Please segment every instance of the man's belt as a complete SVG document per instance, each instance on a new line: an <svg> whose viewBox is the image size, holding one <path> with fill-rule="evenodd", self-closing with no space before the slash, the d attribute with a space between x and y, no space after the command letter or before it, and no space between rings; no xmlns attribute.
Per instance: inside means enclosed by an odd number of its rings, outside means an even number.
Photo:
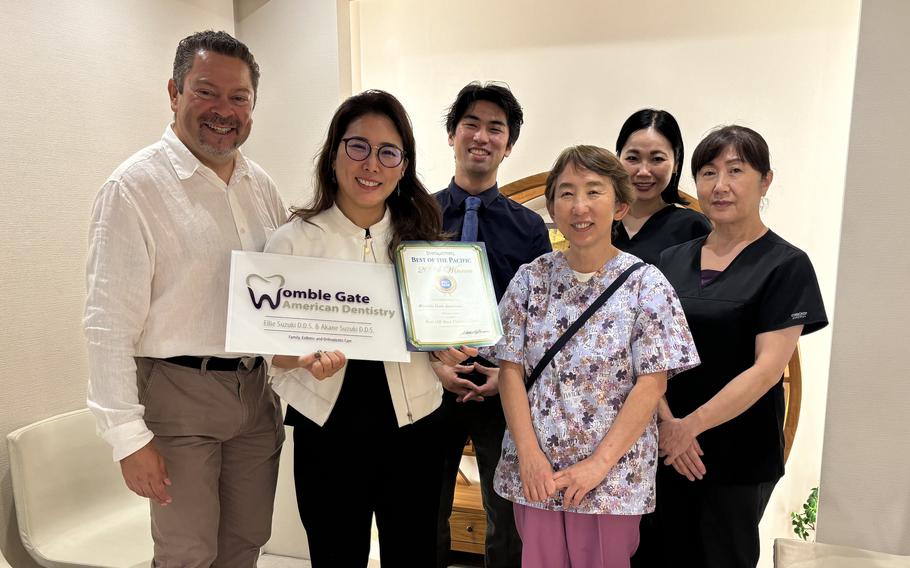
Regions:
<svg viewBox="0 0 910 568"><path fill-rule="evenodd" d="M248 368L243 362L251 359L247 358L231 358L209 357L183 356L176 356L162 359L164 361L185 367L197 369L204 371L244 371ZM258 368L263 362L262 357L256 357L251 360L252 364L250 370Z"/></svg>

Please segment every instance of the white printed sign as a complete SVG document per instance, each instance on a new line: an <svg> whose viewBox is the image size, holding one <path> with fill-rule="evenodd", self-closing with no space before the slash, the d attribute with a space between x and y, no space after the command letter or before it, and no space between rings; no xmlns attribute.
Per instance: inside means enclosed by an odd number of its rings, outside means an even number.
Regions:
<svg viewBox="0 0 910 568"><path fill-rule="evenodd" d="M241 251L233 251L232 256L226 337L226 350L230 352L293 355L303 355L319 350L340 350L349 359L410 362L410 355L406 346L395 272L392 265Z"/></svg>

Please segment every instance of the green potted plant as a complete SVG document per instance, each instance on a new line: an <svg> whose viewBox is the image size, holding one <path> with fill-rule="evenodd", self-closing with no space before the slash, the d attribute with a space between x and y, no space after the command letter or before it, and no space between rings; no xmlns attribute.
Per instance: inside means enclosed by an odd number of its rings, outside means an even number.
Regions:
<svg viewBox="0 0 910 568"><path fill-rule="evenodd" d="M814 541L814 537L817 517L818 497L818 487L814 487L811 491L806 501L802 506L802 512L791 512L791 522L795 534L803 540L810 540L810 535Z"/></svg>

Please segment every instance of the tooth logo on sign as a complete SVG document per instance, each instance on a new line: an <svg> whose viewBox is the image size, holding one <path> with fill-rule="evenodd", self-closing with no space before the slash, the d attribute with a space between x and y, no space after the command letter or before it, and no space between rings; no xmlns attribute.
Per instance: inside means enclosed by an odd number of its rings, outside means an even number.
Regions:
<svg viewBox="0 0 910 568"><path fill-rule="evenodd" d="M267 301L270 307L274 310L279 306L280 298L285 279L282 275L275 275L264 277L257 274L250 274L246 280L247 285L251 300L256 309L261 309L263 301Z"/></svg>

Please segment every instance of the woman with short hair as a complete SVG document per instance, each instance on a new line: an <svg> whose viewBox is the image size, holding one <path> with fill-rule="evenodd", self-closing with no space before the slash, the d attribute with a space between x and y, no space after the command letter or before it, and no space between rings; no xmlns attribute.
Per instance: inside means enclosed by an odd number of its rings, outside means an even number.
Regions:
<svg viewBox="0 0 910 568"><path fill-rule="evenodd" d="M699 362L676 296L659 270L611 245L612 224L628 211L632 191L627 174L615 156L602 148L578 145L561 153L548 177L545 194L548 211L571 245L567 251L547 254L520 268L499 304L505 339L493 349L500 362L500 393L508 425L495 480L496 493L514 502L516 523L523 542L522 567L627 567L638 542L639 517L654 508L654 471L657 458L656 405L665 391L668 377ZM545 354L592 303L623 277L628 277L552 358L526 392L526 381Z"/></svg>
<svg viewBox="0 0 910 568"><path fill-rule="evenodd" d="M768 147L761 135L749 128L733 124L710 132L694 151L691 166L700 205L715 227L707 236L664 250L659 266L678 294L703 364L684 373L670 385L660 411L660 448L666 462L658 470L657 541L649 545L667 555L662 566L683 564L711 568L743 568L757 566L760 548L758 525L775 484L784 472L784 407L783 373L801 335L812 333L828 324L815 272L807 255L772 231L762 221L759 207L773 180Z"/></svg>

